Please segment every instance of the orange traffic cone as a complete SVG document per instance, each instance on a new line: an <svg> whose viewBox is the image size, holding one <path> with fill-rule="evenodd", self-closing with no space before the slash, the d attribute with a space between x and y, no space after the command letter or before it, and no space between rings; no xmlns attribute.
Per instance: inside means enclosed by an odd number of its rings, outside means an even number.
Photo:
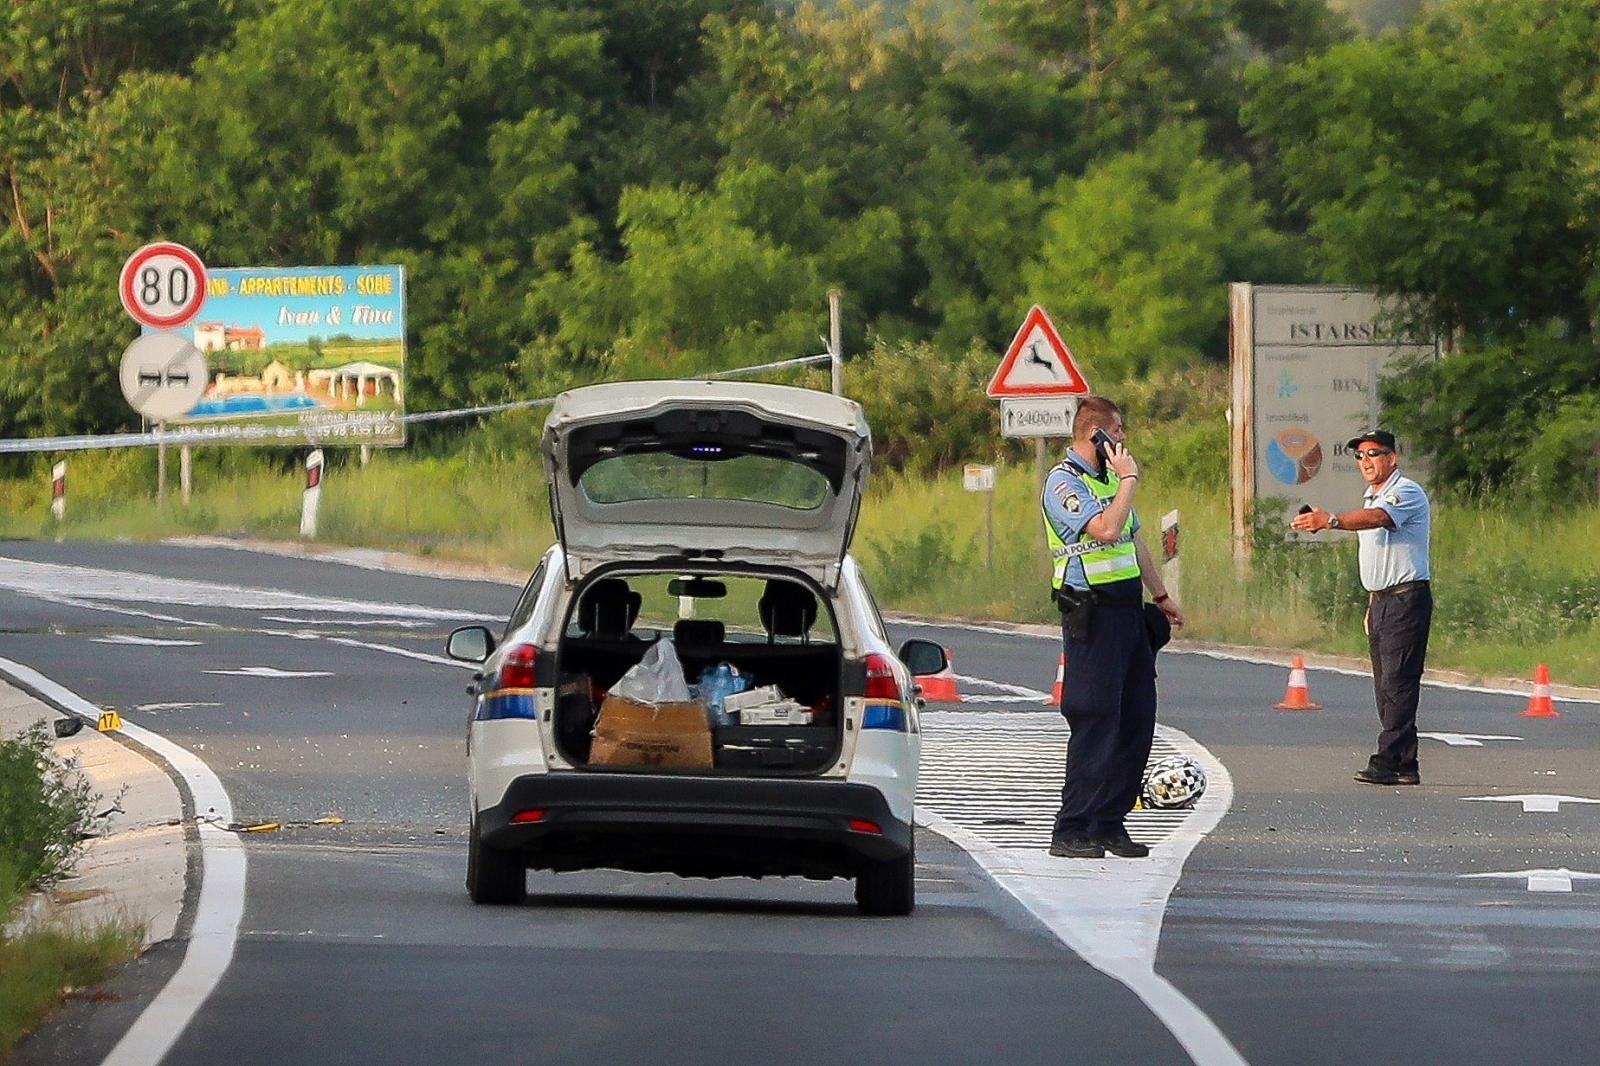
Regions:
<svg viewBox="0 0 1600 1066"><path fill-rule="evenodd" d="M1322 705L1311 703L1303 659L1298 653L1293 658L1289 679L1284 700L1274 705L1274 709L1295 711L1308 710L1320 710Z"/></svg>
<svg viewBox="0 0 1600 1066"><path fill-rule="evenodd" d="M1045 704L1059 707L1062 697L1062 691L1064 676L1065 657L1064 652L1060 655L1052 693Z"/></svg>
<svg viewBox="0 0 1600 1066"><path fill-rule="evenodd" d="M922 689L923 698L929 701L952 702L960 702L951 657L950 649L945 648L947 664L942 671L932 675L926 675L917 679Z"/></svg>
<svg viewBox="0 0 1600 1066"><path fill-rule="evenodd" d="M1540 663L1535 670L1533 691L1527 707L1521 716L1526 717L1547 718L1560 717L1560 712L1555 709L1550 692L1548 665Z"/></svg>

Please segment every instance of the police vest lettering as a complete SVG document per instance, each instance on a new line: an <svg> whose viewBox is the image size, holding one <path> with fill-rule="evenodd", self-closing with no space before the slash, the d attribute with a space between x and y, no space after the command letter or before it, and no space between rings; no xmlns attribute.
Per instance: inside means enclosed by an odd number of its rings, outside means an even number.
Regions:
<svg viewBox="0 0 1600 1066"><path fill-rule="evenodd" d="M1076 543L1069 545L1064 541L1046 515L1045 524L1049 546L1054 565L1052 587L1057 590L1063 587L1067 570L1073 558L1081 558L1086 580L1091 587L1139 577L1140 572L1133 538L1134 516L1131 508L1120 536L1110 543L1100 541L1084 531ZM1082 477L1080 472L1064 462L1057 467L1080 475L1080 480L1096 499L1106 502L1115 496L1120 480L1113 471L1107 470L1105 482L1093 477Z"/></svg>

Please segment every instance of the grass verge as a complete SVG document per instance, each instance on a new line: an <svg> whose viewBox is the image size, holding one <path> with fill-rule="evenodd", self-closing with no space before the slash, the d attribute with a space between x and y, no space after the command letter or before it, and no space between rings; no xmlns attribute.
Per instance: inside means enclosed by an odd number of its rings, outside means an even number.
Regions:
<svg viewBox="0 0 1600 1066"><path fill-rule="evenodd" d="M91 821L95 797L75 765L56 756L42 721L12 737L0 736L0 1058L6 1057L24 1035L46 1018L73 989L99 983L139 951L144 939L144 927L128 920L112 920L90 927L17 920L28 893L47 889L70 874Z"/></svg>
<svg viewBox="0 0 1600 1066"><path fill-rule="evenodd" d="M1600 687L1600 576L1588 547L1600 541L1600 509L1590 504L1537 514L1524 506L1440 502L1435 504L1433 560L1436 606L1429 665L1486 678L1530 678L1536 664L1547 663L1556 682ZM935 615L1040 622L1054 621L1032 463L1000 466L993 509L993 554L988 561L983 497L962 491L959 470L926 479L879 474L869 492L853 548L885 608ZM1260 530L1253 568L1242 574L1231 560L1227 492L1173 479L1186 449L1152 446L1137 504L1149 545L1158 552L1161 515L1176 509L1181 517L1181 601L1190 622L1183 636L1200 640L1365 656L1361 620L1366 601L1358 580L1354 538L1335 534L1316 545L1284 544L1277 530ZM517 568L530 568L552 539L545 489L536 463L522 456L465 452L444 459L378 452L367 467L356 465L353 452L334 452L325 478L320 540ZM302 473L224 457L196 461L196 494L188 507L171 495L164 511L153 500L154 457L92 453L76 463L68 521L56 526L40 485L0 481L0 536L146 539L184 533L236 534L285 539L297 538Z"/></svg>
<svg viewBox="0 0 1600 1066"><path fill-rule="evenodd" d="M6 1059L22 1038L49 1017L74 990L93 986L113 975L119 967L136 955L143 942L143 930L133 923L109 923L92 929L49 927L31 929L14 936L0 934L0 1059ZM10 905L0 897L0 913L13 913L17 902L14 895Z"/></svg>

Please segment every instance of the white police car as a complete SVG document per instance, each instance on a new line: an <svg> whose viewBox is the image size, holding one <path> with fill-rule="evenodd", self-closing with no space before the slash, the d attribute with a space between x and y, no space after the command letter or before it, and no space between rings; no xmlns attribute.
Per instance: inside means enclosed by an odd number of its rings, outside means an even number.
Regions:
<svg viewBox="0 0 1600 1066"><path fill-rule="evenodd" d="M451 633L447 652L457 659L480 664L469 731L472 817L466 886L478 903L517 903L525 897L527 870L619 869L693 876L853 877L857 902L865 914L907 914L914 908L913 808L920 743L915 675L943 670L946 654L937 643L912 640L893 652L866 584L847 552L869 467L871 436L858 403L826 393L776 385L703 381L649 381L594 385L559 396L546 421L541 447L558 539L532 574L501 637L475 625ZM650 659L666 669L640 676L648 652L667 637L689 685L702 678L726 699L718 716L703 705L641 699L639 685L671 678L664 645Z"/></svg>

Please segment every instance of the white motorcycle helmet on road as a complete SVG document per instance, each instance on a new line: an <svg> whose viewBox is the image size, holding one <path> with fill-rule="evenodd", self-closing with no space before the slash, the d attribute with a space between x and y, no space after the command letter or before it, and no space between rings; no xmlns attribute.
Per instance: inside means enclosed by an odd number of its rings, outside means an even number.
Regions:
<svg viewBox="0 0 1600 1066"><path fill-rule="evenodd" d="M1181 809L1193 807L1204 792L1207 784L1204 771L1194 759L1179 754L1160 759L1148 765L1143 779L1141 794L1144 806L1151 809Z"/></svg>

